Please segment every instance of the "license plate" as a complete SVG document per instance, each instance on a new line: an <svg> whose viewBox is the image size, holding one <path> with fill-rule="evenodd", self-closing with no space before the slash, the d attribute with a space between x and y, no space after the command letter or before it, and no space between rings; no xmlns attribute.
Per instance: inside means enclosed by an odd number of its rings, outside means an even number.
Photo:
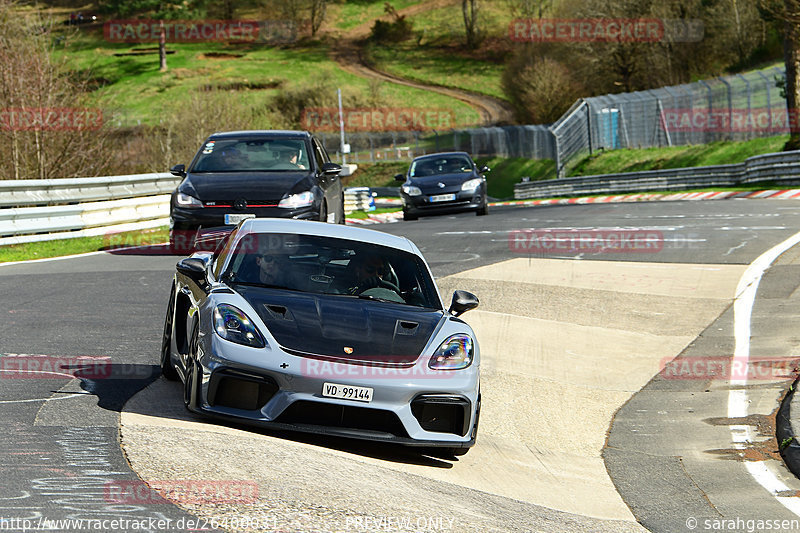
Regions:
<svg viewBox="0 0 800 533"><path fill-rule="evenodd" d="M456 199L456 195L454 194L441 194L443 195L438 195L430 196L429 199L430 202L436 202L451 201Z"/></svg>
<svg viewBox="0 0 800 533"><path fill-rule="evenodd" d="M367 402L371 402L373 394L373 388L355 386L332 383L324 383L322 391L323 396L327 397Z"/></svg>
<svg viewBox="0 0 800 533"><path fill-rule="evenodd" d="M224 214L224 221L226 225L236 225L243 220L254 218L257 216L254 214Z"/></svg>

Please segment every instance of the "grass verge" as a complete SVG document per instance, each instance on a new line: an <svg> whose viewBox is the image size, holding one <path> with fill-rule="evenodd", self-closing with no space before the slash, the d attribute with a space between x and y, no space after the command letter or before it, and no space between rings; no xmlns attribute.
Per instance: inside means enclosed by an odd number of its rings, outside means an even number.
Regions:
<svg viewBox="0 0 800 533"><path fill-rule="evenodd" d="M134 246L160 244L168 241L168 227L161 227L152 229L111 234L100 236L57 240L14 245L0 246L0 263L18 261L58 257L111 249L127 246Z"/></svg>
<svg viewBox="0 0 800 533"><path fill-rule="evenodd" d="M580 176L639 171L739 163L752 156L780 151L788 138L786 135L737 142L719 142L702 145L636 149L624 149L602 152L585 158L576 165L571 172L570 176Z"/></svg>

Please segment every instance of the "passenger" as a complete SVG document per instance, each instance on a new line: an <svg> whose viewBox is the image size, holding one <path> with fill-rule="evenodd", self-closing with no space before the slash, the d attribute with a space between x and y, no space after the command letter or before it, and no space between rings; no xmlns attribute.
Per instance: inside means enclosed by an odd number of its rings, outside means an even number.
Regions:
<svg viewBox="0 0 800 533"><path fill-rule="evenodd" d="M291 285L291 277L289 274L290 265L288 256L284 253L269 252L265 253L259 253L256 257L256 263L259 268L259 282L266 285L289 288L293 288Z"/></svg>
<svg viewBox="0 0 800 533"><path fill-rule="evenodd" d="M220 168L217 170L242 170L246 168L248 161L247 156L235 148L225 148L220 152L218 161Z"/></svg>

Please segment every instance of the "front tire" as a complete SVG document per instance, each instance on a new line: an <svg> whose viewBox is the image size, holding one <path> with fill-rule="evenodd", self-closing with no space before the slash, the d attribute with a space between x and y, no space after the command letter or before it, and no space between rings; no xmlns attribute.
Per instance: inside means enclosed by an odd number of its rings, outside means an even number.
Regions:
<svg viewBox="0 0 800 533"><path fill-rule="evenodd" d="M478 216L485 216L489 214L489 211L488 200L484 198L484 202L482 206L477 209L476 214Z"/></svg>
<svg viewBox="0 0 800 533"><path fill-rule="evenodd" d="M319 222L327 222L327 217L328 213L327 204L324 200L320 208Z"/></svg>
<svg viewBox="0 0 800 533"><path fill-rule="evenodd" d="M180 378L171 361L171 351L172 331L174 322L175 298L175 289L174 285L171 291L165 320L164 331L162 337L162 342L160 360L161 373L168 381L175 381Z"/></svg>
<svg viewBox="0 0 800 533"><path fill-rule="evenodd" d="M197 352L198 338L198 327L195 326L190 343L190 347L187 364L185 369L184 384L184 391L183 398L185 407L191 411L197 406L197 401L198 389L197 384L198 378L197 374L198 370L195 356Z"/></svg>
<svg viewBox="0 0 800 533"><path fill-rule="evenodd" d="M339 220L336 222L343 225L346 224L346 216L344 208L344 198L342 197L340 205L340 213Z"/></svg>
<svg viewBox="0 0 800 533"><path fill-rule="evenodd" d="M404 221L414 221L418 219L417 215L413 215L406 210L403 210L403 217Z"/></svg>

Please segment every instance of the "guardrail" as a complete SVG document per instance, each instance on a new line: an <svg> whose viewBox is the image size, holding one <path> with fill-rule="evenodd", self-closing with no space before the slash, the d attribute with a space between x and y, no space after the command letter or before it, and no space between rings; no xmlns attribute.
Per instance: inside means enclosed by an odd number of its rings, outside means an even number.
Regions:
<svg viewBox="0 0 800 533"><path fill-rule="evenodd" d="M767 181L779 182L788 185L800 183L800 151L794 151L754 156L742 163L722 165L646 171L578 177L519 183L514 186L514 199L525 199L604 194L615 194L631 192L658 191L674 191L691 189L721 187L730 187Z"/></svg>
<svg viewBox="0 0 800 533"><path fill-rule="evenodd" d="M87 178L41 180L0 180L0 245L12 244L101 235L110 233L155 227L168 224L170 193L182 179L167 173L154 173L135 175Z"/></svg>

